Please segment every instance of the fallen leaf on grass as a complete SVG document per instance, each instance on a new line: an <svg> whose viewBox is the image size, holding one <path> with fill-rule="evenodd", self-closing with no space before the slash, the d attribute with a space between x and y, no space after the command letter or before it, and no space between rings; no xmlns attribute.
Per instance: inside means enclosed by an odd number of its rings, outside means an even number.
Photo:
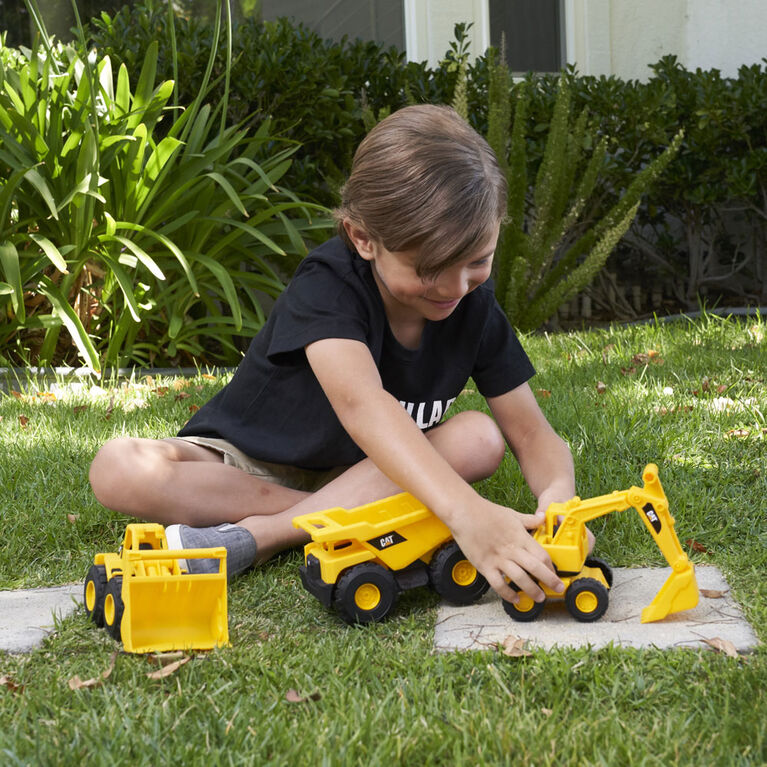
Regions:
<svg viewBox="0 0 767 767"><path fill-rule="evenodd" d="M208 380L216 380L215 376L208 374L203 374L202 373L201 378Z"/></svg>
<svg viewBox="0 0 767 767"><path fill-rule="evenodd" d="M727 432L726 435L729 438L745 438L749 436L750 432L748 429L739 428L737 429L732 429Z"/></svg>
<svg viewBox="0 0 767 767"><path fill-rule="evenodd" d="M542 707L541 709L541 713L543 713L547 717L552 715L553 711L552 709L546 707Z"/></svg>
<svg viewBox="0 0 767 767"><path fill-rule="evenodd" d="M693 549L691 550L701 553L709 553L709 549L708 549L702 544L692 539L686 539L685 543Z"/></svg>
<svg viewBox="0 0 767 767"><path fill-rule="evenodd" d="M23 415L19 415L18 418L21 428L26 428L29 422L29 418L27 416Z"/></svg>
<svg viewBox="0 0 767 767"><path fill-rule="evenodd" d="M732 642L718 637L714 637L716 638L704 639L702 641L707 644L715 650L730 657L737 658L739 657L737 650Z"/></svg>
<svg viewBox="0 0 767 767"><path fill-rule="evenodd" d="M542 398L550 398L551 396L551 391L546 389L537 389L535 393L536 393L536 395Z"/></svg>
<svg viewBox="0 0 767 767"><path fill-rule="evenodd" d="M703 597L711 599L719 599L724 597L727 591L703 589L700 589L700 593Z"/></svg>
<svg viewBox="0 0 767 767"><path fill-rule="evenodd" d="M15 390L12 390L11 393L15 398L21 400L23 397L23 395L19 392Z"/></svg>
<svg viewBox="0 0 767 767"><path fill-rule="evenodd" d="M0 676L0 687L4 687L12 693L21 692L24 690L24 686L17 683L10 677L6 675Z"/></svg>
<svg viewBox="0 0 767 767"><path fill-rule="evenodd" d="M178 660L171 663L154 672L150 672L146 674L147 678L152 679L160 679L165 678L173 674L182 666L191 660L191 656L186 656Z"/></svg>
<svg viewBox="0 0 767 767"><path fill-rule="evenodd" d="M153 390L158 396L162 397L166 395L168 391L168 387L166 386L161 386L159 387L158 387Z"/></svg>
<svg viewBox="0 0 767 767"><path fill-rule="evenodd" d="M110 401L105 413L105 419L109 420L114 409L115 401L114 395L110 396Z"/></svg>
<svg viewBox="0 0 767 767"><path fill-rule="evenodd" d="M530 651L526 649L526 640L520 637L513 635L509 635L501 642L501 647L504 655L511 657L524 657L533 655Z"/></svg>
<svg viewBox="0 0 767 767"><path fill-rule="evenodd" d="M73 407L73 413L76 414L82 413L88 409L88 405L78 405Z"/></svg>
<svg viewBox="0 0 767 767"><path fill-rule="evenodd" d="M200 409L198 405L194 404L193 404L189 406L189 410L192 414Z"/></svg>
<svg viewBox="0 0 767 767"><path fill-rule="evenodd" d="M191 396L188 392L182 391L175 395L175 401L183 400L184 399L191 397Z"/></svg>
<svg viewBox="0 0 767 767"><path fill-rule="evenodd" d="M321 696L319 692L315 692L307 696L303 696L296 690L291 688L286 692L285 699L291 703L301 703L311 701L316 701L320 700Z"/></svg>
<svg viewBox="0 0 767 767"><path fill-rule="evenodd" d="M96 677L85 680L81 680L78 674L68 680L68 685L71 690L86 689L94 688L100 686L111 674L115 665L117 654L116 650L111 656L109 665L106 670Z"/></svg>
<svg viewBox="0 0 767 767"><path fill-rule="evenodd" d="M596 390L598 394L603 394L605 393L607 389L607 385L603 382L602 381L598 381L596 385Z"/></svg>
<svg viewBox="0 0 767 767"><path fill-rule="evenodd" d="M74 524L76 523L78 519L78 515L70 513L67 514L67 519L69 523Z"/></svg>
<svg viewBox="0 0 767 767"><path fill-rule="evenodd" d="M53 402L57 400L57 397L55 393L46 391L47 392L37 392L37 398L42 399L46 401Z"/></svg>

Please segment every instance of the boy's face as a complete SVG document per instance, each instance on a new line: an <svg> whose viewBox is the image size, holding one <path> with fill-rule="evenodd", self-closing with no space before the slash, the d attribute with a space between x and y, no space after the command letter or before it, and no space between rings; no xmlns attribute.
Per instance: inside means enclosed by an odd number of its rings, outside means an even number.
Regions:
<svg viewBox="0 0 767 767"><path fill-rule="evenodd" d="M390 323L436 321L445 319L454 311L461 299L488 279L491 272L494 253L499 233L500 226L496 225L487 239L460 261L446 268L433 277L422 278L416 272L419 254L417 249L392 252L375 242L369 241L361 247L356 243L359 254L370 262Z"/></svg>

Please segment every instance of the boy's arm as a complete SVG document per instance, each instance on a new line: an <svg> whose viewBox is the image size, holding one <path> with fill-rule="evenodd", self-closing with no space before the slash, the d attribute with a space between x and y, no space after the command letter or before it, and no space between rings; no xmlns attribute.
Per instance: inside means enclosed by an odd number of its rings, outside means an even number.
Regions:
<svg viewBox="0 0 767 767"><path fill-rule="evenodd" d="M343 426L359 446L381 471L400 487L416 496L447 524L465 555L487 579L493 589L506 600L517 601L517 594L505 583L508 578L534 599L543 599L544 595L535 580L559 591L563 586L555 573L549 557L526 531L541 524L541 518L521 514L482 498L452 468L431 444L396 399L383 389L378 371L367 347L362 342L345 339L324 339L306 346L306 354L310 365Z"/></svg>
<svg viewBox="0 0 767 767"><path fill-rule="evenodd" d="M488 405L518 462L529 487L538 500L537 511L544 511L551 502L564 502L575 496L575 483L573 461L569 447L555 432L542 412L529 385L525 383L500 396L487 399Z"/></svg>

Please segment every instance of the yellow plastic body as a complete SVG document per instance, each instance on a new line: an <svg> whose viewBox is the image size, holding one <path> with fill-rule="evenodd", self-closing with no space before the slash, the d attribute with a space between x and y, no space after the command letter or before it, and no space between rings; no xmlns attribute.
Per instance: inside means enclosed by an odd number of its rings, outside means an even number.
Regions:
<svg viewBox="0 0 767 767"><path fill-rule="evenodd" d="M665 493L660 482L656 464L648 464L643 471L644 486L583 500L577 496L564 503L552 503L546 511L545 523L535 531L534 538L549 554L566 588L579 578L592 578L609 590L610 586L601 567L585 565L588 555L587 522L613 512L634 507L672 569L671 574L651 603L642 611L641 622L660 620L670 614L694 607L698 602L698 589L693 566L679 543ZM450 530L426 507L411 495L404 493L351 509L337 508L295 517L292 525L309 533L313 540L304 547L305 562L312 556L319 561L321 580L326 584L336 584L341 574L350 567L366 562L375 562L395 571L404 569L417 560L428 563L438 547L453 537ZM523 611L532 608L532 599L521 593ZM562 595L542 586L547 597L559 599ZM586 604L582 609L587 612L594 608ZM577 598L591 599L587 594Z"/></svg>
<svg viewBox="0 0 767 767"><path fill-rule="evenodd" d="M604 583L604 579L592 572L584 573L583 566L587 557L588 547L586 523L614 511L622 511L634 507L671 568L671 574L651 603L642 611L641 623L659 620L671 614L697 606L699 595L693 566L680 544L674 528L675 521L669 511L669 505L658 475L658 467L651 463L643 471L643 486L583 500L576 497L562 504L555 503L548 506L544 525L535 532L534 537L549 554L558 571L573 575L561 577L567 587L576 577L596 577ZM555 595L544 588L548 595Z"/></svg>
<svg viewBox="0 0 767 767"><path fill-rule="evenodd" d="M355 565L366 562L375 562L395 571L403 569L418 559L428 564L436 548L453 538L449 528L425 506L410 494L402 493L351 509L339 507L320 512L297 516L292 520L294 527L303 529L311 535L313 540L304 547L305 559L311 554L319 560L322 580L328 584L335 584L343 571Z"/></svg>
<svg viewBox="0 0 767 767"><path fill-rule="evenodd" d="M131 653L162 652L176 650L207 649L228 644L226 549L222 547L205 549L168 550L163 526L156 524L128 524L123 544L119 553L99 553L94 558L94 565L105 565L108 581L115 576L122 576L121 594L124 610L120 628L124 649ZM178 559L219 559L219 572L210 574L192 574L181 569Z"/></svg>

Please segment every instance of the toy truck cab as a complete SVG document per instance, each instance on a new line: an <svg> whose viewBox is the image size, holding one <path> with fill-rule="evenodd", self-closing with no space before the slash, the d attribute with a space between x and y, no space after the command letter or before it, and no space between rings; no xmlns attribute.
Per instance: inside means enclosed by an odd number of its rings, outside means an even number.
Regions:
<svg viewBox="0 0 767 767"><path fill-rule="evenodd" d="M97 626L105 626L114 639L122 640L126 652L158 652L183 649L207 649L228 643L226 576L226 552L224 548L175 551L168 549L164 527L158 524L128 524L122 545L117 553L97 553L86 577L84 587L84 602L87 613ZM219 560L219 571L214 573L192 574L181 568L178 560L182 559L205 558Z"/></svg>
<svg viewBox="0 0 767 767"><path fill-rule="evenodd" d="M489 585L464 556L452 538L450 531L431 511L410 494L402 493L352 509L336 508L293 518L293 525L308 532L313 539L305 548L305 563L299 570L304 587L326 607L335 607L341 617L348 623L367 623L381 620L392 611L400 591L430 584L443 598L458 604L470 604L487 591Z"/></svg>

